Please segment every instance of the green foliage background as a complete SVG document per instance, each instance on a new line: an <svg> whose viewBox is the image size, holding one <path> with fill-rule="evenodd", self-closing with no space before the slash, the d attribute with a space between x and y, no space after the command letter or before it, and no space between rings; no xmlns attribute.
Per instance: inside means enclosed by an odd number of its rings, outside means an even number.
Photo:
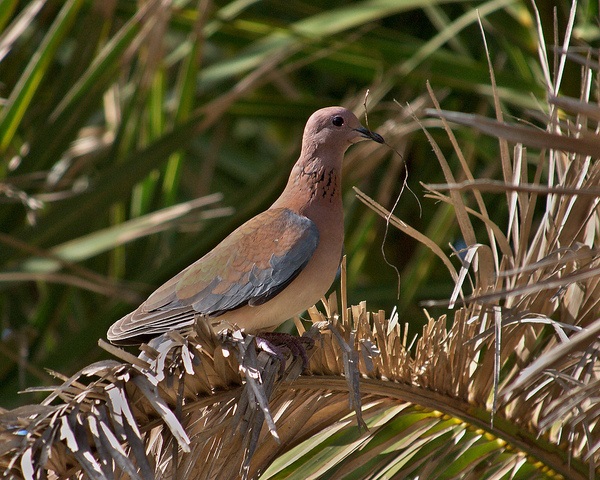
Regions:
<svg viewBox="0 0 600 480"><path fill-rule="evenodd" d="M431 253L391 229L383 246L389 261L401 271L401 298L396 300L397 275L380 254L385 223L354 198L353 184L390 209L401 191L407 164L410 185L421 204L406 189L394 213L442 245L461 245L449 207L423 198L420 184L444 181L429 146L410 112L422 117L427 80L442 100L442 108L493 115L488 65L478 21L479 14L486 35L505 113L533 120L545 91L539 65L534 11L528 0L448 1L370 0L351 2L285 1L138 1L104 0L30 1L0 0L0 359L0 405L7 408L33 399L15 395L20 388L53 382L44 367L68 374L104 355L96 345L111 323L136 306L152 289L206 252L237 225L269 205L283 186L297 153L304 121L315 109L340 103L361 110L364 94L369 89L369 124L402 154L383 148L361 157L351 155L344 171L349 291L350 301L367 300L370 309L399 307L400 321L417 325L424 320L418 302L448 296L454 284ZM496 140L459 130L473 171L491 179L499 175ZM597 2L579 2L573 41L598 45ZM536 2L547 37L552 38L555 11L559 44L571 5L566 2ZM578 96L579 72L573 65L562 84L566 94ZM221 200L194 201L219 191ZM448 144L442 131L437 141ZM432 127L437 121L423 119Z"/></svg>

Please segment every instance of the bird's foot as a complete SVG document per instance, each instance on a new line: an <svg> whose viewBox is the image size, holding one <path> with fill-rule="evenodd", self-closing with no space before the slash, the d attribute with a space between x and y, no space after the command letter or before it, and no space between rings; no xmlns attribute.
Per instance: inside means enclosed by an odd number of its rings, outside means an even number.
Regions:
<svg viewBox="0 0 600 480"><path fill-rule="evenodd" d="M256 341L258 348L269 353L277 358L280 364L280 375L284 375L286 368L286 354L290 353L293 359L298 358L302 359L302 371L308 368L309 360L307 353L307 349L312 349L315 342L312 338L305 336L300 337L281 332L262 332L256 335Z"/></svg>

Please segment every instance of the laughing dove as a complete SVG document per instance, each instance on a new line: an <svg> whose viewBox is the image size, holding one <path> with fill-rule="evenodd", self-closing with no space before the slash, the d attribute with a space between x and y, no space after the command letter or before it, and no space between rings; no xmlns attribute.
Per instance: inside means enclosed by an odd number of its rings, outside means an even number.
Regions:
<svg viewBox="0 0 600 480"><path fill-rule="evenodd" d="M304 131L300 157L294 166L284 191L269 209L242 224L212 250L160 287L134 311L113 324L106 335L112 343L135 344L171 330L182 329L201 319L208 320L217 332L227 326L236 325L248 333L271 329L315 304L327 291L335 279L342 255L344 231L341 179L341 169L344 153L351 144L368 138L382 144L381 136L363 127L353 113L343 107L329 107L317 111L309 118Z"/></svg>

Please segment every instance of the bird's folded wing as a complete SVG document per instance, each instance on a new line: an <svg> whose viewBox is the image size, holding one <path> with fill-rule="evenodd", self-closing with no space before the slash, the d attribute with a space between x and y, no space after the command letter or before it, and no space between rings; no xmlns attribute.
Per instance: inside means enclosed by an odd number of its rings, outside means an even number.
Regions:
<svg viewBox="0 0 600 480"><path fill-rule="evenodd" d="M234 231L210 252L159 288L136 310L114 324L109 331L109 340L118 341L133 337L154 335L191 324L196 314L216 316L245 305L259 305L271 299L287 286L302 270L312 257L319 241L318 229L312 221L287 209L282 208L268 210L251 219Z"/></svg>

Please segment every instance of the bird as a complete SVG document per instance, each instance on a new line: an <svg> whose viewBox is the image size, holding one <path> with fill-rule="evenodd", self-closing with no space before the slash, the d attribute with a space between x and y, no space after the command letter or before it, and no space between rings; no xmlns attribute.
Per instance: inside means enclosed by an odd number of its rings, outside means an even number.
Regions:
<svg viewBox="0 0 600 480"><path fill-rule="evenodd" d="M300 155L292 170L283 192L268 209L242 224L206 254L155 290L139 307L113 324L107 332L107 338L112 344L135 345L172 330L181 331L199 321L207 321L217 333L234 326L248 333L269 331L318 302L334 282L342 258L344 235L341 171L344 154L352 144L369 139L381 144L385 141L380 135L362 126L356 116L346 108L336 106L319 109L309 117L304 130Z"/></svg>

